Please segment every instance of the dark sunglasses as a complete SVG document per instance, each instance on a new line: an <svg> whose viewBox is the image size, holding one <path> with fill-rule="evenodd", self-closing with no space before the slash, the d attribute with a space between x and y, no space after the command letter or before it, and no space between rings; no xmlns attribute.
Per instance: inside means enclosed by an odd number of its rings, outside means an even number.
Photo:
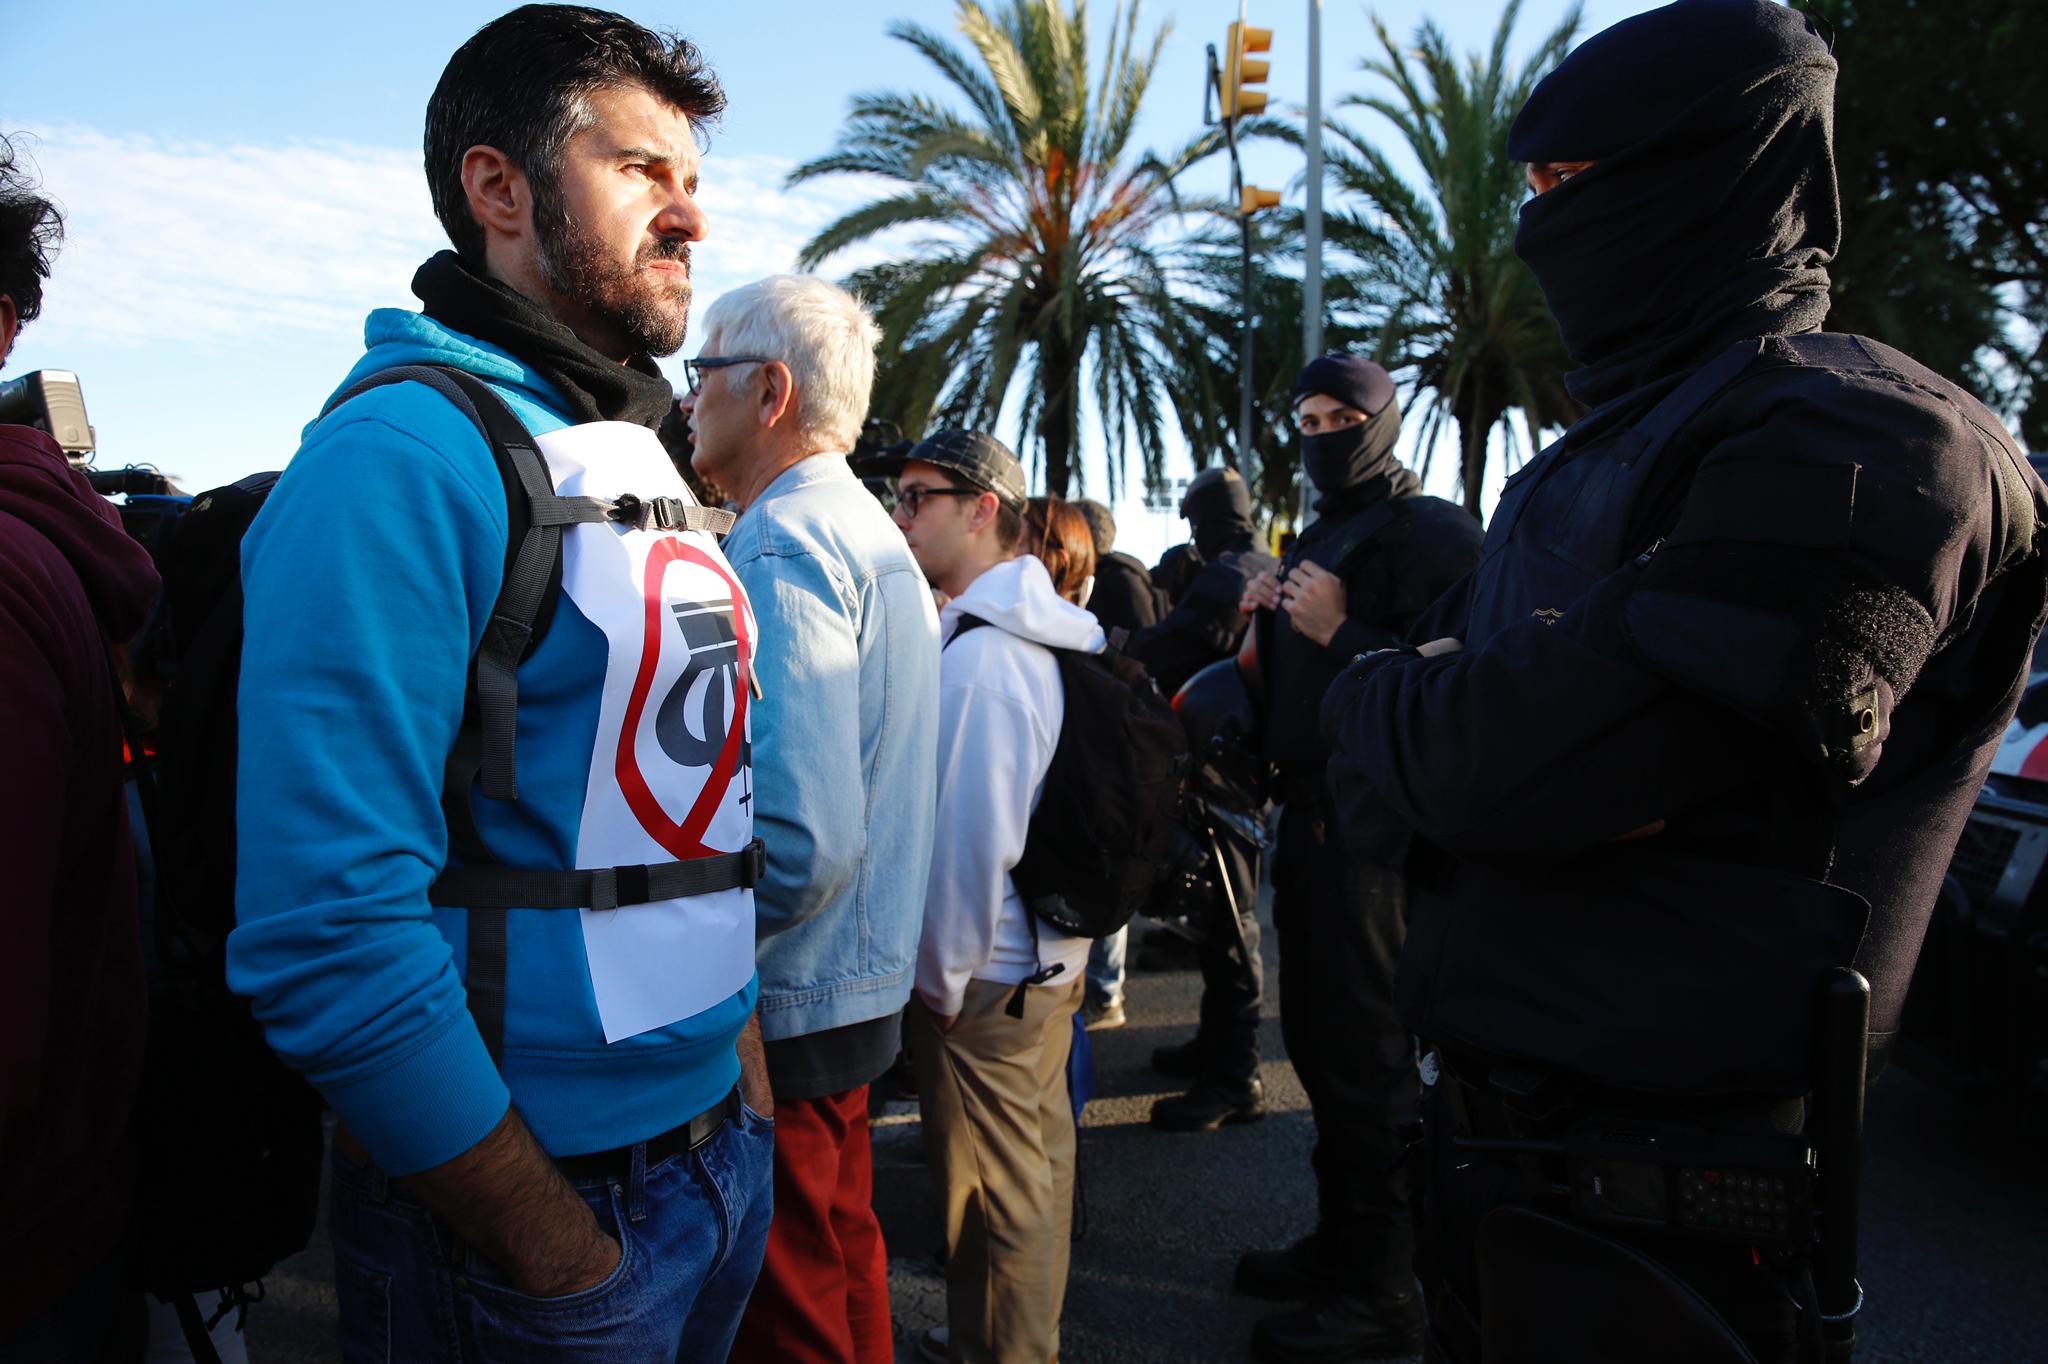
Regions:
<svg viewBox="0 0 2048 1364"><path fill-rule="evenodd" d="M684 365L689 392L693 394L700 392L704 371L717 369L745 363L769 363L774 361L774 357L755 355L736 355L732 356L701 357L685 361Z"/></svg>
<svg viewBox="0 0 2048 1364"><path fill-rule="evenodd" d="M904 511L908 519L915 519L925 499L936 496L945 496L965 498L979 498L982 490L970 488L923 486L913 486L896 492L894 502L895 507Z"/></svg>

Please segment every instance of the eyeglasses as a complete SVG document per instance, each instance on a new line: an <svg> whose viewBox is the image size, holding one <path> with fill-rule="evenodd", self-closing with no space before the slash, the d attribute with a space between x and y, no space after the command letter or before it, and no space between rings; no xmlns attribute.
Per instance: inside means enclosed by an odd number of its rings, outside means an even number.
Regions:
<svg viewBox="0 0 2048 1364"><path fill-rule="evenodd" d="M969 488L915 485L897 490L895 497L895 509L903 512L906 519L912 520L916 518L923 503L927 498L937 496L963 498L979 498L982 490Z"/></svg>
<svg viewBox="0 0 2048 1364"><path fill-rule="evenodd" d="M689 392L693 394L700 392L703 379L703 372L745 363L771 363L776 358L758 355L735 355L731 356L701 357L685 361L684 365Z"/></svg>
<svg viewBox="0 0 2048 1364"><path fill-rule="evenodd" d="M1296 416L1296 427L1302 434L1313 434L1344 429L1361 424L1368 420L1367 414L1347 408L1326 415L1302 414Z"/></svg>

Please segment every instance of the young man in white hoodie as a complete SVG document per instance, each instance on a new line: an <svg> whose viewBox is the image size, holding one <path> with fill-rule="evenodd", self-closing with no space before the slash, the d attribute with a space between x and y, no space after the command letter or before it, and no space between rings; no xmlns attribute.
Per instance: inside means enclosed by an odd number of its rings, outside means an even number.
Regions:
<svg viewBox="0 0 2048 1364"><path fill-rule="evenodd" d="M947 1239L948 1327L919 1343L923 1358L1046 1364L1055 1357L1068 1267L1076 1132L1064 1073L1091 941L1058 933L1028 914L1011 880L1064 720L1064 696L1052 647L1099 651L1105 636L1092 616L1059 598L1041 561L1020 553L1026 487L1021 466L1004 444L982 433L949 429L910 449L899 471L895 518L928 579L942 594L937 823L913 999L906 1016L930 1163L941 1188Z"/></svg>

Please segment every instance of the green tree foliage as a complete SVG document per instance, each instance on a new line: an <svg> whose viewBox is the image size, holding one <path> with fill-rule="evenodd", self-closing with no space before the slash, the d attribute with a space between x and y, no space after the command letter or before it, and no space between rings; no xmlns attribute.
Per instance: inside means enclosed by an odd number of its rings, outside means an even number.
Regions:
<svg viewBox="0 0 2048 1364"><path fill-rule="evenodd" d="M1521 0L1510 0L1488 52L1461 60L1433 21L1420 25L1411 50L1401 50L1377 16L1371 21L1382 54L1361 61L1361 69L1391 87L1391 93L1348 97L1342 106L1366 110L1390 124L1422 169L1419 188L1403 178L1370 135L1339 119L1329 120L1325 154L1328 180L1351 201L1328 220L1327 237L1352 263L1343 268L1367 315L1376 357L1411 388L1410 420L1420 400L1424 466L1447 422L1457 428L1465 506L1478 516L1490 435L1500 426L1515 445L1511 414L1519 412L1532 451L1542 430L1568 425L1579 414L1562 383L1570 364L1533 276L1512 251L1526 186L1524 169L1506 156L1507 131L1535 83L1568 52L1581 20L1576 4L1518 73L1510 69L1507 52Z"/></svg>
<svg viewBox="0 0 2048 1364"><path fill-rule="evenodd" d="M2048 448L2048 202L2048 83L2040 72L2041 53L2048 50L2048 9L2034 0L1813 0L1806 6L1833 25L1840 68L1835 125L1845 221L1843 248L1832 269L1836 299L1828 326L1886 340L1969 387L2019 425L2031 448Z"/></svg>
<svg viewBox="0 0 2048 1364"><path fill-rule="evenodd" d="M1133 441L1149 482L1160 478L1164 413L1177 381L1171 358L1185 345L1162 223L1185 207L1174 194L1174 177L1221 142L1207 133L1167 160L1133 153L1129 141L1168 29L1140 38L1137 0L1114 9L1101 73L1091 79L1085 0L1017 0L992 11L971 0L958 0L958 21L967 51L919 25L898 22L888 31L935 67L965 110L915 92L858 95L833 151L792 171L790 183L844 173L883 177L896 188L828 225L802 249L800 264L811 269L848 248L880 239L892 258L853 273L846 283L872 302L885 336L874 411L915 433L935 421L993 429L1006 400L1017 402L1019 452L1039 451L1049 491L1064 496L1079 475L1078 446L1082 412L1091 404L1105 431L1113 479L1122 480Z"/></svg>
<svg viewBox="0 0 2048 1364"><path fill-rule="evenodd" d="M1242 260L1238 224L1225 216L1179 249L1183 332L1178 341L1176 407L1181 433L1198 468L1220 461L1237 468L1242 365ZM1278 522L1293 523L1300 495L1290 399L1294 379L1304 363L1302 326L1304 294L1300 269L1304 226L1299 209L1254 217L1253 336L1254 411L1251 467L1242 469L1257 502ZM1325 347L1331 350L1364 350L1372 337L1359 323L1353 282L1340 274L1325 279Z"/></svg>

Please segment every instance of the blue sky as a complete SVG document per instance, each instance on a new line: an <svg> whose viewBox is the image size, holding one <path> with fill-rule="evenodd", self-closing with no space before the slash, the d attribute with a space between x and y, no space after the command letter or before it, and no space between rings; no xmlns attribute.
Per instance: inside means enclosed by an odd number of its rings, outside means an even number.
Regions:
<svg viewBox="0 0 2048 1364"><path fill-rule="evenodd" d="M69 217L68 236L42 318L23 333L5 374L57 367L79 372L106 466L152 462L197 489L286 461L303 426L361 349L361 318L372 306L411 305L411 271L444 242L428 206L418 149L423 107L449 53L505 5L361 0L341 5L76 3L10 6L7 37L18 59L0 102L0 130L33 134L24 146ZM831 146L852 94L875 88L939 89L937 74L885 32L896 18L955 33L951 0L893 0L882 4L763 0L760 4L622 5L636 20L689 35L716 65L731 102L702 174L711 238L695 252L698 306L739 283L792 267L796 248L820 226L873 192L847 179L782 188L788 167ZM1151 0L1141 8L1140 29L1173 26L1138 139L1161 151L1182 144L1199 122L1204 43L1219 42L1236 3ZM1366 15L1376 11L1398 37L1410 34L1426 10L1467 51L1489 42L1501 11L1494 0L1396 0L1371 7L1334 0L1323 9L1324 102L1370 87L1356 65L1373 43ZM1294 105L1306 97L1306 0L1254 3L1252 21L1274 28L1273 101ZM1178 536L1161 515L1143 511L1140 486L1110 487L1092 436L1090 492L1113 496L1127 548L1148 555ZM1564 16L1564 0L1527 0L1517 28L1517 48L1531 47ZM1277 187L1298 175L1299 156L1269 150L1251 164L1254 179ZM1631 0L1588 0L1584 33L1651 6ZM1111 7L1091 8L1099 41ZM1192 465L1177 451L1168 472L1185 476Z"/></svg>

